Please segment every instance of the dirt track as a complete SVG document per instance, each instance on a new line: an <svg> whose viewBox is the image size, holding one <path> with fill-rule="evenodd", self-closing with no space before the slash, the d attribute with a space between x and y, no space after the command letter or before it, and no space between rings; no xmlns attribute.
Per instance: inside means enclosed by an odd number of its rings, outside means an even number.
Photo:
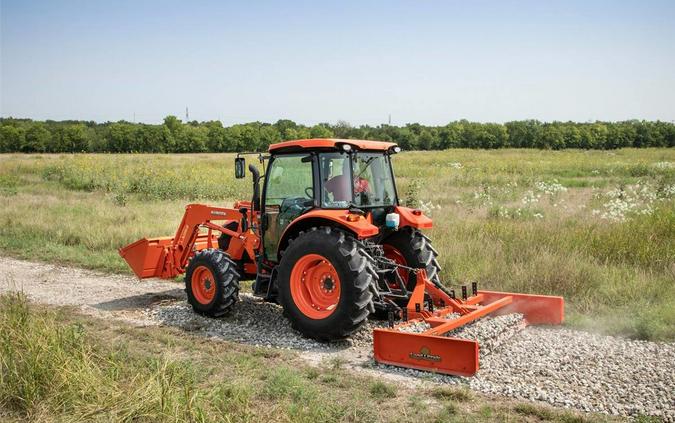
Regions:
<svg viewBox="0 0 675 423"><path fill-rule="evenodd" d="M469 379L439 376L375 365L370 357L369 328L362 330L350 341L327 346L301 337L290 328L276 305L263 303L246 294L230 317L219 319L209 319L193 314L186 304L182 284L157 280L140 281L130 276L101 274L79 269L0 257L0 264L4 270L4 280L0 280L0 291L22 290L34 301L48 304L77 306L83 312L98 317L113 317L138 325L169 325L214 338L274 347L295 349L311 363L339 355L355 369L410 383L442 383L465 384L478 391L529 400L540 401L562 407L627 416L641 414L660 416L667 421L675 421L675 344L635 341L580 332L562 328L527 328L490 353L482 362L479 375Z"/></svg>

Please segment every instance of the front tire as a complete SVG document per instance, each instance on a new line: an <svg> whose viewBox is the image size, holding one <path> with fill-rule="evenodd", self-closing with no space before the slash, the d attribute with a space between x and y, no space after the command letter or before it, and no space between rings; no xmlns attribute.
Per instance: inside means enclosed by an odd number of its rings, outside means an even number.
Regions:
<svg viewBox="0 0 675 423"><path fill-rule="evenodd" d="M354 332L366 319L373 309L371 286L374 282L372 275L367 268L373 265L372 260L359 246L354 237L342 231L329 227L319 227L301 233L292 241L284 252L279 267L278 281L280 303L293 327L305 336L322 341L344 338Z"/></svg>
<svg viewBox="0 0 675 423"><path fill-rule="evenodd" d="M186 291L189 303L195 312L211 317L220 317L228 313L238 300L240 274L236 271L237 266L224 251L214 249L208 249L197 252L191 260L187 268L185 276Z"/></svg>

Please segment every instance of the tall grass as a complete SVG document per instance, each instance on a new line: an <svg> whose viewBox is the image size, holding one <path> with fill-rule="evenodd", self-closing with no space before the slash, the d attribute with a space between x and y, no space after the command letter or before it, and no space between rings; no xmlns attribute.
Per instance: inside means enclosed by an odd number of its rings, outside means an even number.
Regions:
<svg viewBox="0 0 675 423"><path fill-rule="evenodd" d="M13 413L37 420L48 419L56 413L69 421L204 421L206 416L202 404L204 393L197 388L196 374L187 363L181 363L160 358L137 358L129 356L124 350L104 350L93 344L80 324L58 325L53 312L34 313L21 294L0 297L0 405Z"/></svg>
<svg viewBox="0 0 675 423"><path fill-rule="evenodd" d="M134 422L139 421L309 421L340 421L349 407L359 416L358 421L372 421L375 417L365 409L349 401L343 403L329 398L299 371L281 364L271 371L265 366L258 366L249 380L237 378L227 379L212 375L213 365L202 366L197 356L179 360L167 358L164 354L153 356L123 347L111 347L93 337L78 323L60 323L66 318L57 311L33 309L22 294L0 295L0 407L13 415L33 420ZM235 360L226 371L235 373L239 365ZM248 361L247 356L240 353L236 360Z"/></svg>
<svg viewBox="0 0 675 423"><path fill-rule="evenodd" d="M233 198L242 191L234 181L233 175L225 170L230 168L231 155L222 155L228 158L227 163L220 163L221 169L217 169L218 163L212 160L204 160L204 157L196 156L192 161L181 166L175 166L175 162L166 156L142 157L143 165L139 166L137 161L124 156L109 156L102 160L102 156L92 156L83 155L63 160L56 161L43 167L41 176L46 180L52 180L69 189L76 190L112 192L118 194L139 194L143 199L163 200L178 199Z"/></svg>

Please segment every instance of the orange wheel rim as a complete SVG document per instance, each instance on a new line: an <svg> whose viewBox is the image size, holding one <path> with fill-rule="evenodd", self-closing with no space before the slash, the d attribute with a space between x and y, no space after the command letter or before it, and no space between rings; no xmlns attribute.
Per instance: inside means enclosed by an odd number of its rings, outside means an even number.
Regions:
<svg viewBox="0 0 675 423"><path fill-rule="evenodd" d="M337 307L340 297L341 286L340 279L333 265L323 256L316 254L307 254L299 259L293 267L290 278L291 295L298 309L306 316L312 319L323 319L331 315Z"/></svg>
<svg viewBox="0 0 675 423"><path fill-rule="evenodd" d="M205 305L211 303L211 302L215 296L216 290L216 285L214 276L210 269L205 266L199 266L193 271L191 283L192 292L195 299L200 303Z"/></svg>
<svg viewBox="0 0 675 423"><path fill-rule="evenodd" d="M407 262L405 258L401 252L397 249L388 244L384 244L383 247L385 257L391 260L400 265L407 266ZM407 269L402 268L398 268L397 271L403 282L407 284L409 273ZM389 285L393 287L398 287L398 285L395 281L389 284Z"/></svg>

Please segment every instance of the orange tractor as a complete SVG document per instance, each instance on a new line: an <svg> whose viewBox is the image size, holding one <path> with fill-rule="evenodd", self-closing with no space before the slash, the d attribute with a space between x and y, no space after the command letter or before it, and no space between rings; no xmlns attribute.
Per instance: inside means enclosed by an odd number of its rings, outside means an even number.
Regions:
<svg viewBox="0 0 675 423"><path fill-rule="evenodd" d="M378 362L457 375L471 375L478 370L478 342L444 335L483 316L519 312L530 324L561 324L563 319L563 299L559 297L480 291L472 284L470 293L464 285L460 296L440 283L436 251L421 230L432 228L432 221L419 210L400 206L390 158L401 150L394 143L362 140L310 139L283 142L269 146L269 155L260 155L264 176L252 165L247 166L253 178L252 201L237 201L231 209L190 203L174 236L139 240L119 250L138 278L173 278L184 273L188 301L196 312L211 317L220 317L236 306L241 280L253 280L253 295L280 304L293 327L305 336L325 341L347 337L371 316L389 319L389 327L373 330L374 356ZM235 157L235 178L245 178L245 152ZM407 328L422 321L428 329L413 333Z"/></svg>

